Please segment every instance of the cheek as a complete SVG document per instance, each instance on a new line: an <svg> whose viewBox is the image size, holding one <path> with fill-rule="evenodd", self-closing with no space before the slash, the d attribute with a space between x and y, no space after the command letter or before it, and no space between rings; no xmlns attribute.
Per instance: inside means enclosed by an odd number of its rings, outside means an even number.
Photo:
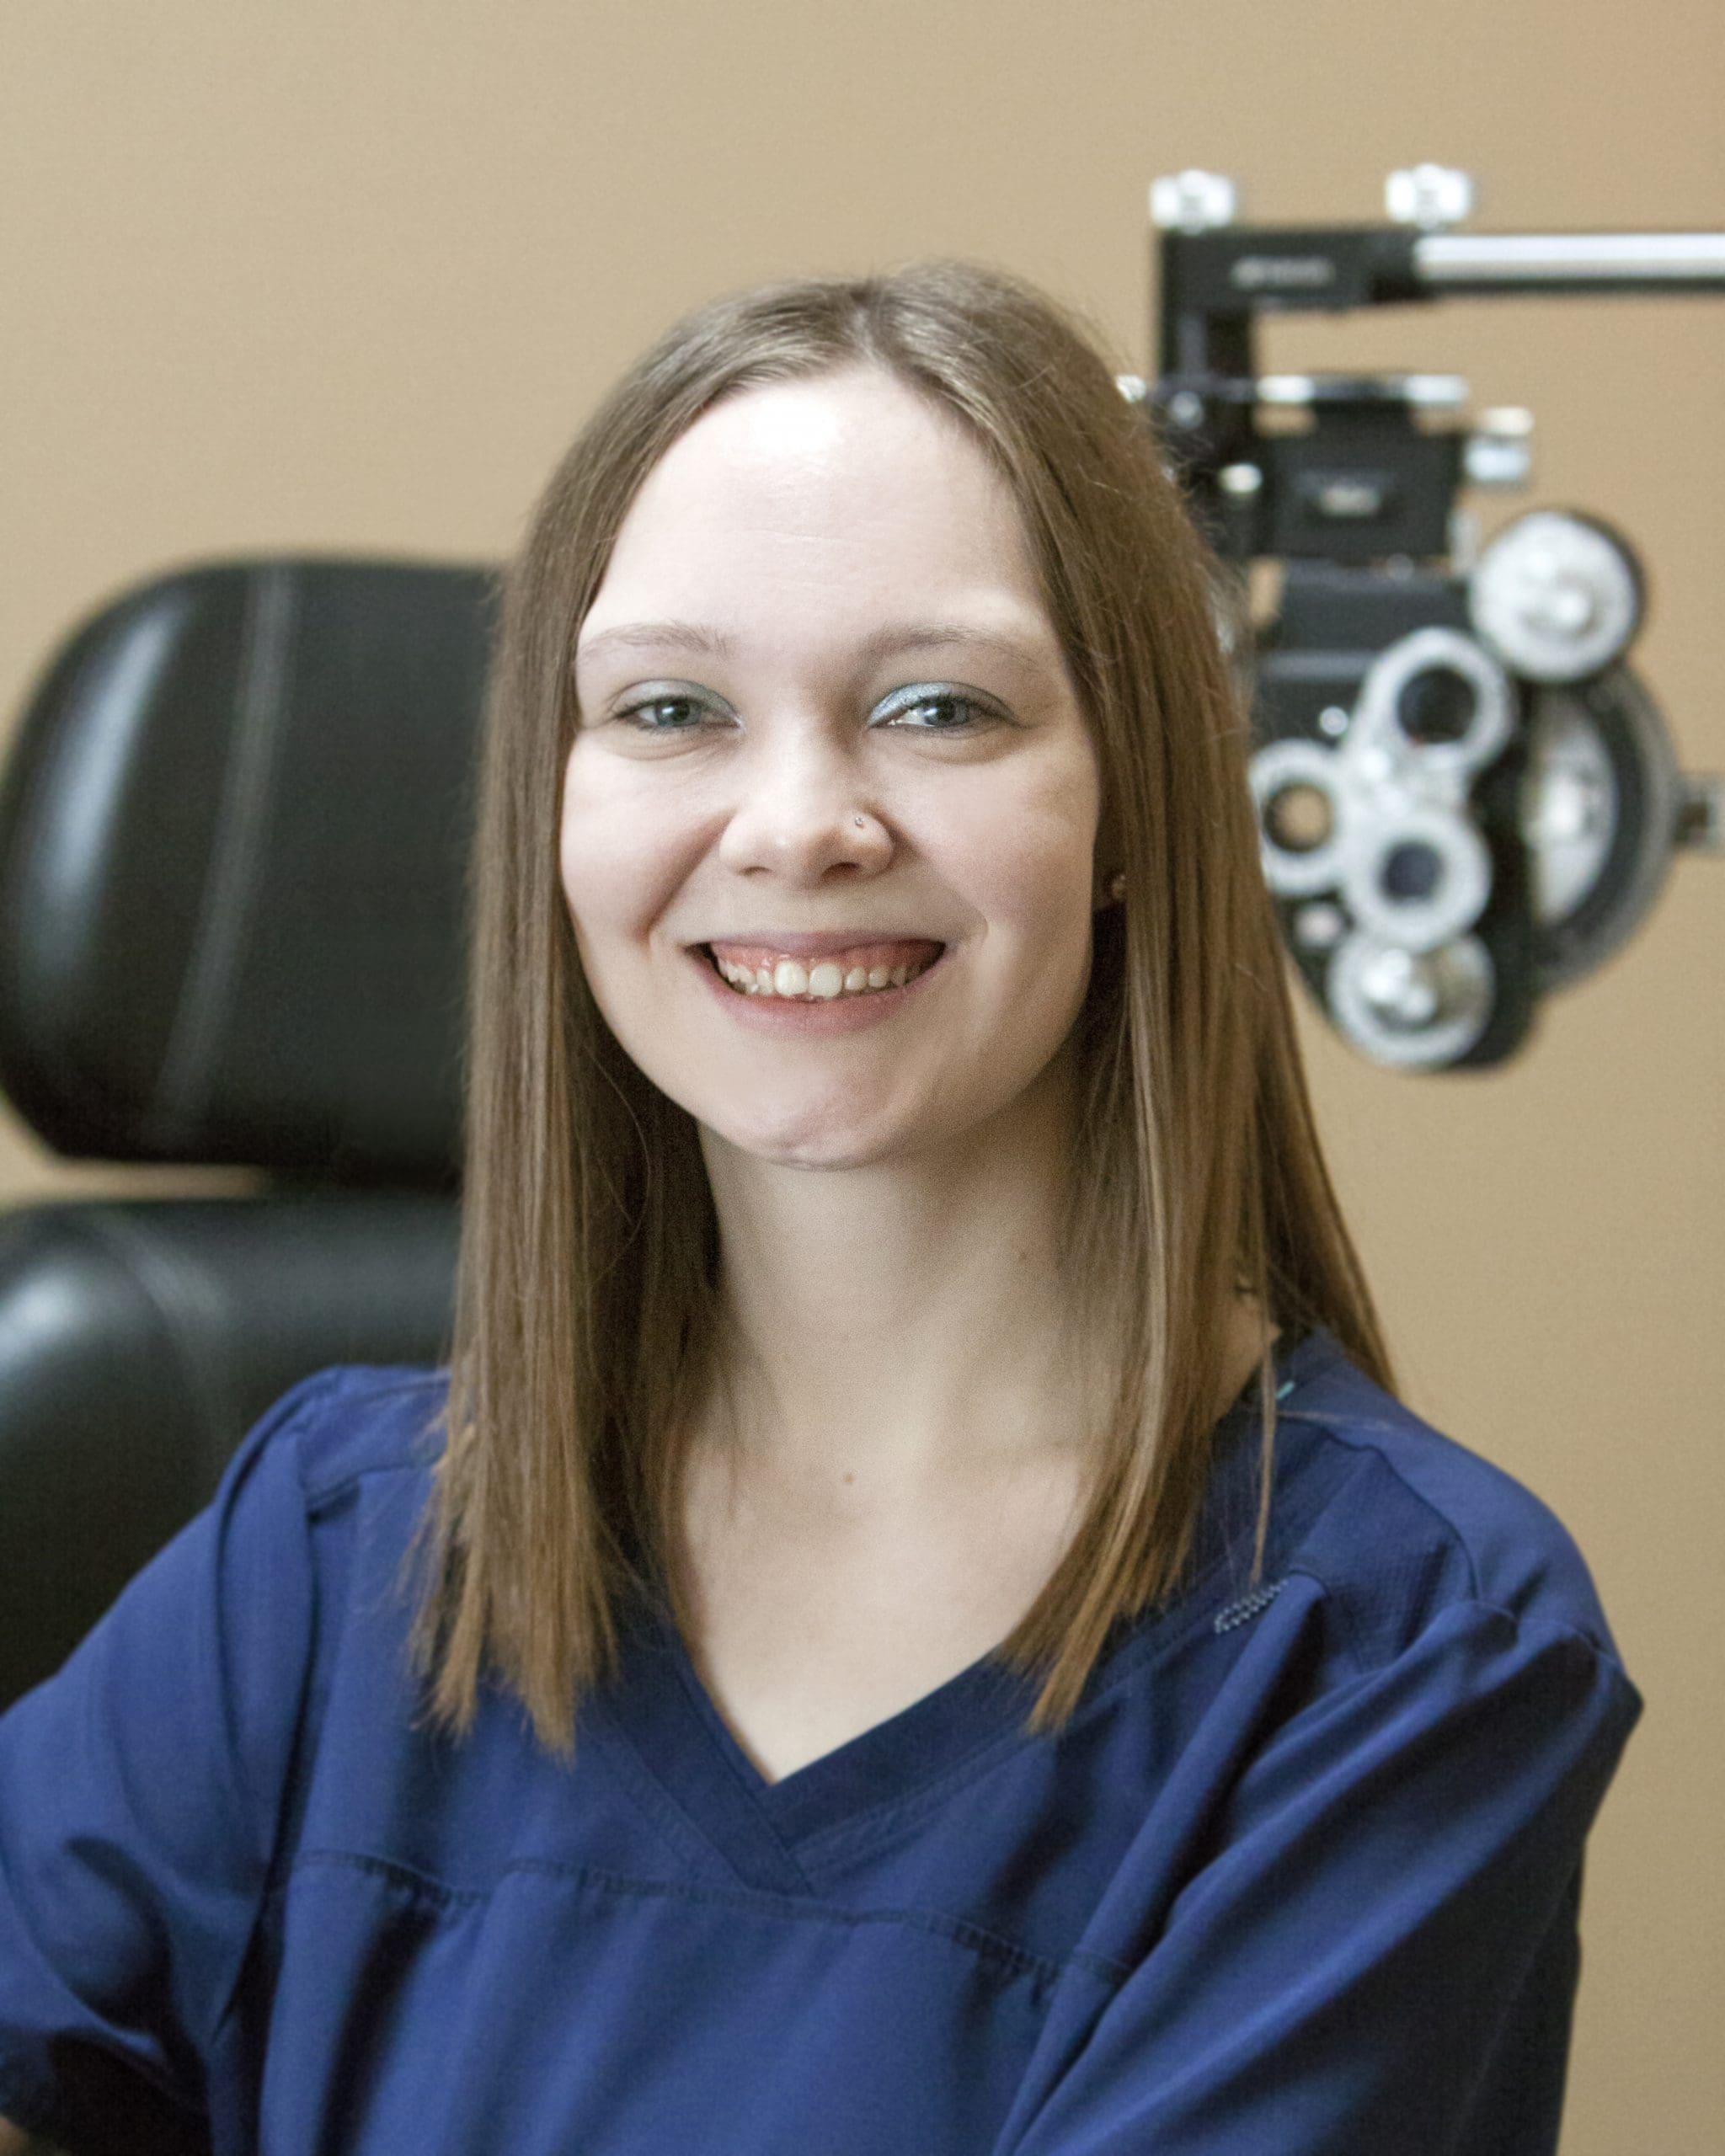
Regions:
<svg viewBox="0 0 1725 2156"><path fill-rule="evenodd" d="M583 958L590 970L603 970L620 955L624 944L643 937L660 916L686 873L690 846L686 823L667 810L667 803L628 782L630 773L602 771L577 747L566 770L559 831L559 878Z"/></svg>
<svg viewBox="0 0 1725 2156"><path fill-rule="evenodd" d="M1063 967L1075 951L1087 953L1093 891L1098 791L1092 765L1074 759L1071 766L1053 769L1032 787L1017 790L996 814L955 819L948 839L948 857L983 916L1008 932L1029 953L1038 953Z"/></svg>

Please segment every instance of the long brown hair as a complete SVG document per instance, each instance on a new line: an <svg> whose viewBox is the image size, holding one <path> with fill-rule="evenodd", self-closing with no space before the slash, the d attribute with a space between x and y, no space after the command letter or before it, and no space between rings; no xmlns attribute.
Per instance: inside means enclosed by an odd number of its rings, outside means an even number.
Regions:
<svg viewBox="0 0 1725 2156"><path fill-rule="evenodd" d="M1311 1111L1246 776L1247 707L1219 634L1218 579L1141 414L1124 400L1096 334L1032 286L996 270L938 261L872 277L788 281L708 303L676 324L616 385L553 476L509 576L492 681L477 846L462 1238L446 1438L419 1555L427 1561L414 1635L435 1722L464 1731L488 1677L516 1694L547 1747L567 1750L579 1699L614 1669L622 1599L656 1578L685 1623L678 1508L682 1430L714 1364L718 1228L693 1123L622 1054L586 987L557 872L561 784L576 722L573 653L626 511L658 458L716 400L746 387L864 364L884 368L962 421L1008 482L1024 517L1047 606L1098 744L1103 859L1126 877L1126 899L1098 916L1090 985L1077 1028L1083 1095L1067 1233L1075 1278L1116 1345L1091 1498L1068 1551L1000 1653L1014 1669L1046 1673L1029 1726L1063 1724L1114 1620L1169 1598L1183 1583L1226 1378L1224 1317L1242 1289L1285 1331L1322 1324L1380 1385L1394 1382L1370 1294L1325 1168ZM1274 1365L1267 1349L1258 1382L1264 1438L1257 1548L1262 1563L1274 1430Z"/></svg>

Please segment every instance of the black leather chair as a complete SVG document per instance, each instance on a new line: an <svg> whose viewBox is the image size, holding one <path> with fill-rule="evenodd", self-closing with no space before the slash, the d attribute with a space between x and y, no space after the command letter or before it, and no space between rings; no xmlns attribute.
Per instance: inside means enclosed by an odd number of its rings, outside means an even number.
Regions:
<svg viewBox="0 0 1725 2156"><path fill-rule="evenodd" d="M256 1171L250 1196L42 1204L0 1216L0 1705L51 1673L131 1573L204 1502L245 1428L291 1382L333 1361L434 1361L446 1353L457 1215L464 891L478 718L494 584L482 568L342 560L264 559L192 568L127 593L71 636L32 696L0 786L0 1087L48 1144L74 1158L235 1166Z"/></svg>

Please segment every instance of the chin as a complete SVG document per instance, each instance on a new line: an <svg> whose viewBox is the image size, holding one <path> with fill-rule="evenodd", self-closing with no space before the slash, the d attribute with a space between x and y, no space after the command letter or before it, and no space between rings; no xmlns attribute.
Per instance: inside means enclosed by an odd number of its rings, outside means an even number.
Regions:
<svg viewBox="0 0 1725 2156"><path fill-rule="evenodd" d="M837 1171L869 1166L909 1150L901 1139L875 1127L859 1126L823 1118L703 1125L713 1135L734 1151L772 1165L808 1170Z"/></svg>
<svg viewBox="0 0 1725 2156"><path fill-rule="evenodd" d="M916 1151L942 1134L927 1128L929 1118L908 1100L860 1097L857 1092L838 1087L800 1091L793 1089L778 1097L758 1092L740 1112L736 1102L686 1102L705 1132L735 1153L766 1163L799 1169L833 1171L868 1167Z"/></svg>

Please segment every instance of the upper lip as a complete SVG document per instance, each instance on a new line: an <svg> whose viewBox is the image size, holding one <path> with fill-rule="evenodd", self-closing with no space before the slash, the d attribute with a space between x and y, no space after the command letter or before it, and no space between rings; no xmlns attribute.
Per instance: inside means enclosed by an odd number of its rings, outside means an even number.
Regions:
<svg viewBox="0 0 1725 2156"><path fill-rule="evenodd" d="M915 942L940 944L943 940L918 931L879 928L819 931L769 930L728 932L702 940L708 946L734 945L768 949L792 958L818 957L873 944Z"/></svg>

